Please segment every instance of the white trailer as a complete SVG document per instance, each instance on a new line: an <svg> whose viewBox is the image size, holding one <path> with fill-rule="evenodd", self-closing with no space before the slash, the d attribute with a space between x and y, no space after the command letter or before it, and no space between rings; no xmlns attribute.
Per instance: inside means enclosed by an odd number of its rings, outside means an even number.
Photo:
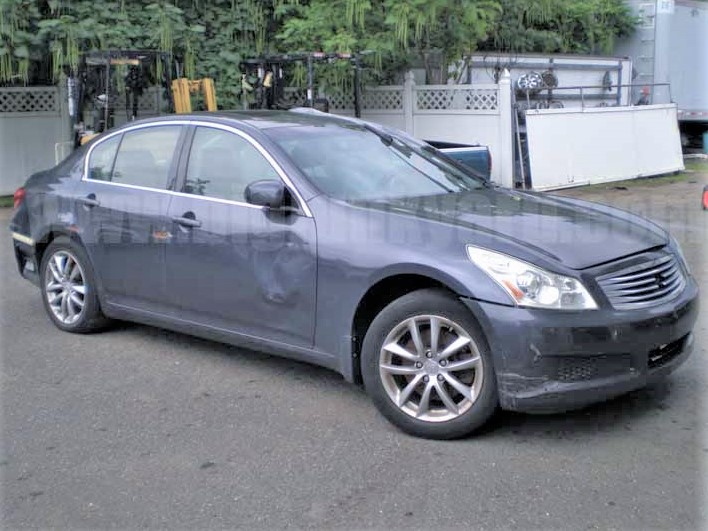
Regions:
<svg viewBox="0 0 708 531"><path fill-rule="evenodd" d="M708 130L708 2L689 0L625 0L640 20L637 30L631 37L618 42L614 53L628 56L633 59L635 88L632 98L639 99L639 88L643 85L650 87L658 83L669 83L669 89L651 90L650 99L651 103L662 103L675 102L678 107L678 117L684 145L700 146L703 136ZM703 146L704 151L708 152L708 146Z"/></svg>

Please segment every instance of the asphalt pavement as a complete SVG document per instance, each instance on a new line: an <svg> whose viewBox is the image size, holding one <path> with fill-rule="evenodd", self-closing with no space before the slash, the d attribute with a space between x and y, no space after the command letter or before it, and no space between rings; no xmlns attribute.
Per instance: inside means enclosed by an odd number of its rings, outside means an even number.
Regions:
<svg viewBox="0 0 708 531"><path fill-rule="evenodd" d="M708 335L705 303L696 330L696 349L687 363L665 381L604 404L564 415L542 416L500 413L481 434L461 441L440 442L417 439L400 432L381 417L359 387L344 382L337 374L320 368L141 325L121 324L104 333L81 337L58 331L45 315L38 290L16 274L8 234L0 240L2 362L0 376L2 407L0 466L3 528L196 528L553 529L697 529L706 521L704 477L708 446L704 436ZM699 193L705 174L690 181L617 190L569 192L624 205L667 224L685 245L687 256L700 283L708 285L705 255L708 232L708 213L699 209ZM0 227L6 227L11 211L0 210Z"/></svg>

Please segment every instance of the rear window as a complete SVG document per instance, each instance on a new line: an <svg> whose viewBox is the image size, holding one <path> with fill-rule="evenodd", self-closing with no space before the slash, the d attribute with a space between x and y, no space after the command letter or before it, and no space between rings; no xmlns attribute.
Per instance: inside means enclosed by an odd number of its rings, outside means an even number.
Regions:
<svg viewBox="0 0 708 531"><path fill-rule="evenodd" d="M101 143L95 147L91 153L89 164L89 178L95 180L110 181L115 157L122 135L116 135Z"/></svg>
<svg viewBox="0 0 708 531"><path fill-rule="evenodd" d="M112 175L112 182L159 189L167 188L170 169L181 130L181 126L162 126L130 131L125 133L118 149Z"/></svg>
<svg viewBox="0 0 708 531"><path fill-rule="evenodd" d="M110 138L100 143L92 150L88 166L88 179L159 189L167 189L168 180L182 126L168 125L151 127L130 131Z"/></svg>

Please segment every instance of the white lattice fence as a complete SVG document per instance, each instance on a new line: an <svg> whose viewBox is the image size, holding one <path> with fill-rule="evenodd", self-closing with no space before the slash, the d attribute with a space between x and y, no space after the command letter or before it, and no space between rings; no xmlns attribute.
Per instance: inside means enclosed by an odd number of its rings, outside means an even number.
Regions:
<svg viewBox="0 0 708 531"><path fill-rule="evenodd" d="M56 114L60 112L60 102L59 89L55 87L23 87L19 88L0 88L0 113L51 113ZM147 89L138 100L138 110L140 114L159 114L159 89ZM119 112L125 108L125 93L116 94L112 102L113 107Z"/></svg>
<svg viewBox="0 0 708 531"><path fill-rule="evenodd" d="M354 109L354 96L353 91L346 91L328 92L326 97L329 102L330 110L345 110Z"/></svg>
<svg viewBox="0 0 708 531"><path fill-rule="evenodd" d="M363 92L362 99L362 108L369 110L398 111L403 111L403 88L395 86L393 87L383 87L367 89Z"/></svg>
<svg viewBox="0 0 708 531"><path fill-rule="evenodd" d="M415 87L415 104L418 111L454 111L469 110L498 112L498 90L494 88L462 88L458 86L435 85L420 87Z"/></svg>
<svg viewBox="0 0 708 531"><path fill-rule="evenodd" d="M402 111L403 107L403 91L402 87L394 86L392 87L385 87L367 88L362 91L362 109L367 110L394 111ZM353 91L333 91L329 90L324 96L328 101L331 110L345 111L354 109L354 95ZM300 106L306 104L306 90L292 87L286 87L284 91L283 103L294 106Z"/></svg>
<svg viewBox="0 0 708 531"><path fill-rule="evenodd" d="M375 88L366 88L362 91L361 100L361 106L362 110L392 111L401 111L403 108L403 93L402 88L396 87L379 87ZM325 97L329 101L329 105L331 110L345 111L354 109L354 96L353 91L328 91Z"/></svg>
<svg viewBox="0 0 708 531"><path fill-rule="evenodd" d="M20 87L18 88L4 88L0 89L0 113L49 113L56 114L60 113L59 91L57 87Z"/></svg>
<svg viewBox="0 0 708 531"><path fill-rule="evenodd" d="M445 85L428 85L414 88L415 111L478 111L484 113L497 113L499 108L498 88L487 88L465 87ZM367 111L402 112L404 108L404 86L387 86L384 87L365 88L362 92L361 109ZM352 92L338 92L328 91L325 97L329 100L330 109L334 111L345 111L354 109L354 96ZM287 103L294 105L304 105L307 93L302 89L287 88L285 94Z"/></svg>

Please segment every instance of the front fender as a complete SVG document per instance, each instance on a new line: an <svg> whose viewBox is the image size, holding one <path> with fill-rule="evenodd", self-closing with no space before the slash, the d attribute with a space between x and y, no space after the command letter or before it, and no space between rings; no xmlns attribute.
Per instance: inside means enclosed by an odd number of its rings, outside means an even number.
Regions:
<svg viewBox="0 0 708 531"><path fill-rule="evenodd" d="M377 284L385 279L400 275L416 275L431 279L445 286L461 297L506 305L512 305L508 295L482 271L470 262L454 265L450 264L449 269L429 264L413 263L409 262L389 265L374 272L369 279L369 287Z"/></svg>

